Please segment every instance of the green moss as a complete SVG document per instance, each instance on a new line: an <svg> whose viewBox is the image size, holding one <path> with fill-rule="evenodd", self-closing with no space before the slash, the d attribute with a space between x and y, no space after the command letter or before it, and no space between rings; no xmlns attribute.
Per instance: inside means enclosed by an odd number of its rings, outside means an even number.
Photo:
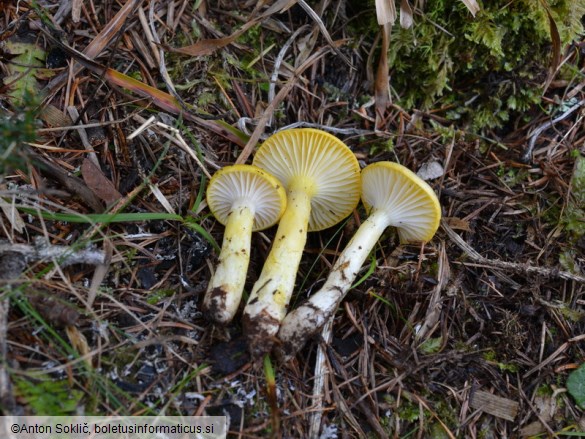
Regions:
<svg viewBox="0 0 585 439"><path fill-rule="evenodd" d="M198 95L197 100L197 104L199 108L205 108L211 104L212 104L216 103L217 99L217 97L215 93L208 91L204 91Z"/></svg>
<svg viewBox="0 0 585 439"><path fill-rule="evenodd" d="M394 140L393 138L389 138L386 140L377 142L372 144L369 149L369 154L370 156L374 156L380 153L387 152L385 153L391 152L393 151L395 146L394 144Z"/></svg>
<svg viewBox="0 0 585 439"><path fill-rule="evenodd" d="M393 395L389 394L384 396L384 401L392 407L391 412L391 416L385 416L380 419L383 425L390 433L395 423L395 415L402 421L410 423L417 432L422 413L423 420L422 424L427 437L440 438L445 437L445 429L435 419L440 419L443 424L449 427L457 425L458 415L457 410L453 407L445 396L436 394L423 392L423 397L432 404L434 414L425 408L421 412L419 403L411 397L409 393L405 392L399 403ZM400 437L409 437L407 433L406 435ZM408 429L406 425L403 428Z"/></svg>
<svg viewBox="0 0 585 439"><path fill-rule="evenodd" d="M562 252L559 256L559 262L563 270L570 272L570 273L579 274L580 270L575 258L576 254L575 249L569 249Z"/></svg>
<svg viewBox="0 0 585 439"><path fill-rule="evenodd" d="M262 37L262 29L260 24L256 24L258 25L253 26L238 38L237 39L237 43L249 45L256 49L260 49L260 44Z"/></svg>
<svg viewBox="0 0 585 439"><path fill-rule="evenodd" d="M519 168L507 168L503 162L498 168L497 172L496 172L501 181L509 187L513 187L517 185L526 181L529 175L525 169Z"/></svg>
<svg viewBox="0 0 585 439"><path fill-rule="evenodd" d="M41 87L38 79L45 79L53 74L51 71L44 69L46 54L44 50L28 38L12 38L4 42L3 51L12 57L6 65L8 75L3 78L3 83L8 89L8 97L11 103L16 106L21 106L26 103L27 95L33 96L41 94Z"/></svg>
<svg viewBox="0 0 585 439"><path fill-rule="evenodd" d="M146 299L147 303L153 305L158 303L164 299L168 297L170 297L174 294L174 290L165 289L161 289L163 290L159 290L155 291L148 295Z"/></svg>
<svg viewBox="0 0 585 439"><path fill-rule="evenodd" d="M449 399L443 396L439 395L434 396L439 399L435 402L433 406L438 418L446 425L450 427L454 426L458 424L458 410L450 404ZM434 430L429 429L430 432L437 431L437 436L432 434L427 437L443 437L439 430L444 434L445 432L443 428L437 425L438 429L437 430L433 429ZM434 421L431 426L436 424Z"/></svg>
<svg viewBox="0 0 585 439"><path fill-rule="evenodd" d="M16 108L13 114L4 113L0 114L0 178L15 169L24 169L28 158L26 151L25 143L30 142L34 142L36 138L36 130L38 126L38 111L36 98L28 92L26 90L23 95L23 101L22 106Z"/></svg>
<svg viewBox="0 0 585 439"><path fill-rule="evenodd" d="M559 205L554 211L557 215L557 224L564 228L567 233L568 240L571 245L559 254L559 262L563 269L572 273L581 274L582 268L577 261L578 257L578 253L575 246L577 242L585 236L585 158L578 151L576 154L572 152L572 156L576 157L571 182L571 189L569 195L566 199L566 204L563 210ZM581 316L565 315L571 320L578 321Z"/></svg>
<svg viewBox="0 0 585 439"><path fill-rule="evenodd" d="M483 353L483 358L488 362L496 365L501 371L505 371L513 373L516 373L519 369L518 365L513 363L505 363L498 360L496 352L493 350L489 350Z"/></svg>
<svg viewBox="0 0 585 439"><path fill-rule="evenodd" d="M482 355L485 360L491 362L495 362L496 360L496 355L495 351L491 350L484 352L483 355Z"/></svg>
<svg viewBox="0 0 585 439"><path fill-rule="evenodd" d="M447 433L442 425L441 425L437 422L431 422L428 428L428 433L430 434L426 437L431 437L435 439L447 439L451 437Z"/></svg>
<svg viewBox="0 0 585 439"><path fill-rule="evenodd" d="M420 410L419 405L414 403L404 398L397 409L397 411L399 418L408 422L413 422L418 420L420 416Z"/></svg>
<svg viewBox="0 0 585 439"><path fill-rule="evenodd" d="M580 155L576 157L571 183L571 191L566 208L563 213L562 222L566 230L570 232L576 240L585 235L585 157Z"/></svg>
<svg viewBox="0 0 585 439"><path fill-rule="evenodd" d="M578 309L574 309L568 304L561 302L559 307L557 308L561 315L567 320L573 323L578 323L584 320L585 314L584 312Z"/></svg>
<svg viewBox="0 0 585 439"><path fill-rule="evenodd" d="M398 96L399 105L407 109L417 108L424 109L440 106L451 106L447 117L464 124L466 129L479 133L486 128L501 127L509 121L520 116L540 100L541 85L547 74L552 52L549 20L545 8L539 0L520 0L516 1L498 0L481 4L481 9L474 20L461 1L439 0L427 3L423 16L418 18L412 29L393 28L389 53L393 89ZM568 0L549 1L549 5L563 44L567 44L583 30L580 19L585 12L584 3Z"/></svg>
<svg viewBox="0 0 585 439"><path fill-rule="evenodd" d="M519 367L517 364L509 363L504 363L500 362L499 361L498 366L501 371L505 371L510 372L515 374L516 373L519 371Z"/></svg>
<svg viewBox="0 0 585 439"><path fill-rule="evenodd" d="M548 397L552 396L554 392L550 385L545 383L545 384L540 385L537 389L535 393L536 396L541 397Z"/></svg>
<svg viewBox="0 0 585 439"><path fill-rule="evenodd" d="M561 215L562 217L564 206L564 197L559 197L558 194L550 193L542 193L543 207L541 210L535 208L531 210L535 216L539 215L543 222L547 224L552 229L562 226Z"/></svg>
<svg viewBox="0 0 585 439"><path fill-rule="evenodd" d="M419 351L423 353L424 354L433 354L439 352L443 342L443 338L441 337L438 337L434 338L430 338L426 340L419 347Z"/></svg>
<svg viewBox="0 0 585 439"><path fill-rule="evenodd" d="M64 416L74 414L78 406L83 395L81 391L70 388L69 384L67 380L54 380L47 376L42 376L33 380L21 377L14 378L15 389L18 397L25 401L35 415L41 415Z"/></svg>

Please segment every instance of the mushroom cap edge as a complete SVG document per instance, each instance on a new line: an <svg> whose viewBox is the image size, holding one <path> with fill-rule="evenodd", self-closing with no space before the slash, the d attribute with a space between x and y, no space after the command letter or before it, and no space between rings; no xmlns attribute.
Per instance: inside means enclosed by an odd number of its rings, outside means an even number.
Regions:
<svg viewBox="0 0 585 439"><path fill-rule="evenodd" d="M308 231L318 231L331 227L349 215L359 203L361 184L359 164L354 154L346 144L336 137L322 130L311 128L295 128L280 131L267 138L257 151L252 164L268 171L279 179L287 189L292 179L304 173L316 181L316 192L311 201L311 213ZM319 158L315 159L315 154L319 154Z"/></svg>
<svg viewBox="0 0 585 439"><path fill-rule="evenodd" d="M397 228L398 233L401 243L416 242L426 242L432 239L439 227L441 216L441 209L439 201L434 191L427 183L406 167L397 163L386 161L371 163L362 170L362 201L367 211L391 207L389 214L391 225Z"/></svg>
<svg viewBox="0 0 585 439"><path fill-rule="evenodd" d="M222 225L226 225L231 211L236 203L254 203L254 218L253 231L263 230L276 224L284 212L287 203L286 192L281 182L268 172L253 165L243 164L237 164L224 167L215 172L208 185L206 193L207 203L213 215Z"/></svg>

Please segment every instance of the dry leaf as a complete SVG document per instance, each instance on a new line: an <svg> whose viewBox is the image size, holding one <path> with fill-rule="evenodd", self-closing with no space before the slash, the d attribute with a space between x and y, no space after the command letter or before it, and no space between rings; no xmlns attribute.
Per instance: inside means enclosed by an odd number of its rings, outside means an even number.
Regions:
<svg viewBox="0 0 585 439"><path fill-rule="evenodd" d="M28 296L30 303L41 316L50 324L57 328L62 328L75 325L80 317L79 312L65 298L43 289L42 291L29 291Z"/></svg>
<svg viewBox="0 0 585 439"><path fill-rule="evenodd" d="M538 395L534 397L533 406L539 419L523 427L519 432L522 438L536 436L545 432L546 430L541 421L548 422L555 416L561 415L556 398L548 395Z"/></svg>
<svg viewBox="0 0 585 439"><path fill-rule="evenodd" d="M478 11L479 13L480 8L476 0L462 0L466 7L469 9L473 16L475 16Z"/></svg>
<svg viewBox="0 0 585 439"><path fill-rule="evenodd" d="M101 170L89 159L85 158L82 164L81 169L83 180L93 193L109 205L114 204L123 197L116 189L111 181L105 177Z"/></svg>
<svg viewBox="0 0 585 439"><path fill-rule="evenodd" d="M401 27L405 29L409 29L413 24L413 12L409 3L408 0L401 0L400 13L400 23Z"/></svg>
<svg viewBox="0 0 585 439"><path fill-rule="evenodd" d="M79 23L81 15L82 5L82 1L84 0L73 0L72 3L71 17L73 22L75 23Z"/></svg>
<svg viewBox="0 0 585 439"><path fill-rule="evenodd" d="M83 50L83 54L90 59L96 58L105 48L110 47L112 39L117 35L126 23L127 19L132 16L132 14L142 1L139 0L127 0L115 15L100 31L90 42L87 47Z"/></svg>
<svg viewBox="0 0 585 439"><path fill-rule="evenodd" d="M245 32L248 28L244 25L242 28L231 35L227 37L214 39L204 39L199 41L192 45L178 48L173 48L167 45L161 45L162 48L167 51L192 56L202 56L209 55L222 48L230 44Z"/></svg>
<svg viewBox="0 0 585 439"><path fill-rule="evenodd" d="M388 23L382 27L382 42L381 53L375 80L375 99L376 121L376 128L381 130L389 100L389 87L388 60L387 55L389 43L389 37L392 25Z"/></svg>
<svg viewBox="0 0 585 439"><path fill-rule="evenodd" d="M444 217L443 219L447 225L451 228L455 230L460 230L469 232L471 230L470 226L469 221L454 217Z"/></svg>
<svg viewBox="0 0 585 439"><path fill-rule="evenodd" d="M104 242L103 251L104 249L104 260L103 264L98 264L95 269L90 286L88 293L87 302L86 301L89 312L91 310L94 302L99 288L105 278L111 263L113 248L112 242L107 239Z"/></svg>
<svg viewBox="0 0 585 439"><path fill-rule="evenodd" d="M4 199L0 198L0 208L10 223L11 224L11 228L19 233L24 232L25 224L21 217L16 208L13 204L6 202Z"/></svg>
<svg viewBox="0 0 585 439"><path fill-rule="evenodd" d="M378 24L383 25L390 23L391 24L395 23L396 17L396 11L394 3L394 0L376 0L375 4Z"/></svg>
<svg viewBox="0 0 585 439"><path fill-rule="evenodd" d="M556 73L557 69L560 64L561 60L561 41L558 29L555 21L552 15L549 7L546 2L541 0L541 3L546 10L549 22L549 25L552 42L552 52L551 67L549 72L549 76L546 82L545 89L546 89L554 77Z"/></svg>
<svg viewBox="0 0 585 439"><path fill-rule="evenodd" d="M481 390L477 390L471 394L470 407L481 410L484 412L500 418L502 418L513 422L518 413L519 403L507 398L503 398Z"/></svg>
<svg viewBox="0 0 585 439"><path fill-rule="evenodd" d="M44 50L33 42L31 43L17 37L12 38L3 42L3 50L14 57L5 65L6 72L4 75L3 82L8 92L8 97L10 101L17 105L21 105L26 99L27 95L42 95L39 80L43 79L40 74L43 69L46 54Z"/></svg>
<svg viewBox="0 0 585 439"><path fill-rule="evenodd" d="M52 104L49 104L42 109L40 114L40 118L50 127L59 127L70 126L74 124L70 116L63 112Z"/></svg>
<svg viewBox="0 0 585 439"><path fill-rule="evenodd" d="M64 329L68 337L72 347L83 357L86 357L85 360L86 365L90 368L92 368L91 358L89 356L90 351L88 342L85 336L74 326L68 326Z"/></svg>

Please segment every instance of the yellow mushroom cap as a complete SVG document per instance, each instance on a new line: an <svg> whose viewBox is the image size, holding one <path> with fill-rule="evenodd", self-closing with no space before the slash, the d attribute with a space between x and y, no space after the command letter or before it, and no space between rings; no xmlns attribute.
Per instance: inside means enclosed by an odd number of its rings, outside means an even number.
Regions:
<svg viewBox="0 0 585 439"><path fill-rule="evenodd" d="M311 198L311 212L308 227L309 231L323 230L334 225L351 213L359 201L360 189L360 171L358 161L350 148L332 134L316 129L300 128L280 131L269 137L259 148L254 157L253 164L268 171L282 182L286 189L290 190L292 185L304 185Z"/></svg>
<svg viewBox="0 0 585 439"><path fill-rule="evenodd" d="M224 167L215 173L211 179L207 190L206 197L209 208L215 217L221 224L226 225L230 214L235 206L248 206L254 213L253 231L263 230L275 224L280 218L286 207L286 192L278 179L258 167L251 165L238 164Z"/></svg>
<svg viewBox="0 0 585 439"><path fill-rule="evenodd" d="M392 226L396 227L401 242L425 242L430 240L437 231L441 216L441 210L438 198L431 187L414 173L402 165L391 162L378 162L366 166L362 171L362 200L368 212L374 210L387 210Z"/></svg>

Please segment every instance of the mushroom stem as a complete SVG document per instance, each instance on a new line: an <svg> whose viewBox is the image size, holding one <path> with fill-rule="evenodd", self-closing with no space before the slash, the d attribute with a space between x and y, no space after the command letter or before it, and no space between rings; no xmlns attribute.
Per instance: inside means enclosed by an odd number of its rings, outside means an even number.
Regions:
<svg viewBox="0 0 585 439"><path fill-rule="evenodd" d="M296 189L292 186L288 193L288 202L287 207L282 217L270 252L259 277L254 285L248 302L244 310L243 321L244 332L247 337L250 351L255 357L270 351L281 322L285 315L294 287L297 272L307 237L307 229L311 208L311 196L305 189Z"/></svg>
<svg viewBox="0 0 585 439"><path fill-rule="evenodd" d="M203 304L203 308L208 312L211 319L218 323L226 323L232 320L237 311L244 288L250 255L251 237L254 220L254 211L247 205L234 206L226 224L218 265L215 272L210 280Z"/></svg>
<svg viewBox="0 0 585 439"><path fill-rule="evenodd" d="M376 210L364 221L339 257L322 288L296 309L287 315L281 325L278 337L283 343L279 350L282 357L286 360L303 347L308 338L317 333L333 314L353 283L359 271L385 229L393 222L386 210Z"/></svg>

